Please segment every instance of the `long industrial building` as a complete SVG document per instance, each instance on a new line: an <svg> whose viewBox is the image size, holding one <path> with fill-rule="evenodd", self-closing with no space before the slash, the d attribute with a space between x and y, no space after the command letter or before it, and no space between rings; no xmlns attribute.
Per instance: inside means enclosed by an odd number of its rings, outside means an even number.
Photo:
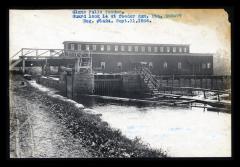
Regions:
<svg viewBox="0 0 240 167"><path fill-rule="evenodd" d="M92 67L95 72L113 73L126 72L134 70L138 64L143 64L147 66L151 69L152 73L156 75L173 75L171 74L180 75L213 75L213 55L208 53L190 53L190 46L181 44L159 44L137 43L122 43L100 42L92 42L70 41L64 41L64 56L76 56L83 51L89 51L92 57Z"/></svg>

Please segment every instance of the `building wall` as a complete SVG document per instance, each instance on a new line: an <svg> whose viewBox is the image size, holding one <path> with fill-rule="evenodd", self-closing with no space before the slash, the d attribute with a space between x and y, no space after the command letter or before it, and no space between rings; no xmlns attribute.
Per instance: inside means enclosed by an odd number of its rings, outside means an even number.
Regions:
<svg viewBox="0 0 240 167"><path fill-rule="evenodd" d="M150 66L150 68L153 74L158 75L163 75L180 74L184 75L197 74L211 75L213 71L212 68L213 64L213 60L212 56L189 56L185 55L181 56L179 55L175 56L171 55L105 55L93 54L92 57L92 62L93 68L98 69L102 69L101 65L101 61L105 63L105 67L102 71L107 73L111 73L128 71L132 71L136 65L136 63L147 63L147 66ZM122 65L122 68L118 67L119 61ZM210 63L210 67L208 67L207 63ZM164 64L168 65L164 67ZM181 64L180 66L179 68L179 63Z"/></svg>
<svg viewBox="0 0 240 167"><path fill-rule="evenodd" d="M72 52L91 51L93 68L95 71L99 71L107 73L114 73L128 71L133 71L137 63L141 63L145 64L151 68L153 74L158 75L170 75L174 74L189 75L213 75L213 56L210 54L198 54L190 53L189 45L163 44L150 44L128 43L114 43L86 42L64 41L64 48L68 53ZM143 46L146 50L141 50ZM134 50L136 46L138 49ZM123 46L124 50L121 50Z"/></svg>
<svg viewBox="0 0 240 167"><path fill-rule="evenodd" d="M189 45L169 44L154 44L134 43L103 43L105 42L100 43L84 42L67 41L62 44L64 44L64 48L65 50L74 51L87 51L89 50L93 52L110 53L110 52L135 53L184 53L188 53L190 52L189 47Z"/></svg>

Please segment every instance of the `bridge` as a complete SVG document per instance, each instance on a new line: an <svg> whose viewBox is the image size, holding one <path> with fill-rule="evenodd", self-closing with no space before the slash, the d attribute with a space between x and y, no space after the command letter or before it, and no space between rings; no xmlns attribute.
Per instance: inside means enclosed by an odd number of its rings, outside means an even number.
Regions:
<svg viewBox="0 0 240 167"><path fill-rule="evenodd" d="M92 60L90 52L82 51L66 51L62 49L47 49L27 48L22 48L22 49L17 52L17 53L10 57L10 70L14 69L14 67L20 67L22 68L22 72L25 73L25 67L42 67L43 71L46 67L51 66L64 66L71 67L76 72L78 72L84 69L89 71L92 72Z"/></svg>

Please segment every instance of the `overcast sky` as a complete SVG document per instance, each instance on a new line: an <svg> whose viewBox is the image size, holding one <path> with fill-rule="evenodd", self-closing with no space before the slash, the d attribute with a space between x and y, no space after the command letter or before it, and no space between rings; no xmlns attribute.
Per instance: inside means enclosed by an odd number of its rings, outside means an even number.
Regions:
<svg viewBox="0 0 240 167"><path fill-rule="evenodd" d="M226 13L223 10L214 12L210 11L209 14L204 16L208 11L198 11L176 10L174 11L182 14L182 18L172 19L155 19L152 23L148 24L83 24L80 20L72 18L72 10L10 10L10 55L12 55L22 48L63 48L62 42L72 40L76 41L117 42L127 42L173 44L190 44L190 52L197 53L216 53L217 50L221 49L225 50L229 55L230 51L230 33L225 31L230 29L230 25L228 22ZM162 11L153 10L153 12L157 13ZM173 10L163 10L171 13Z"/></svg>

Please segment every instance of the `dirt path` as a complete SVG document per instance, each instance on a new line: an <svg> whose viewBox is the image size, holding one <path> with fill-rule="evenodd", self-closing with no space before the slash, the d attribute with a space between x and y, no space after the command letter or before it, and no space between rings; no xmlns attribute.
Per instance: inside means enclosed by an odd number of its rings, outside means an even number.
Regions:
<svg viewBox="0 0 240 167"><path fill-rule="evenodd" d="M15 123L16 127L11 129L11 135L10 137L12 141L11 150L11 158L27 158L31 157L44 158L72 158L76 157L85 158L91 157L90 153L82 147L80 139L73 138L70 132L61 124L57 118L54 118L54 115L49 114L49 111L47 111L49 108L37 102L30 101L19 96L13 93L11 97L12 106L11 114L13 119L15 114ZM12 126L14 121L12 120Z"/></svg>

